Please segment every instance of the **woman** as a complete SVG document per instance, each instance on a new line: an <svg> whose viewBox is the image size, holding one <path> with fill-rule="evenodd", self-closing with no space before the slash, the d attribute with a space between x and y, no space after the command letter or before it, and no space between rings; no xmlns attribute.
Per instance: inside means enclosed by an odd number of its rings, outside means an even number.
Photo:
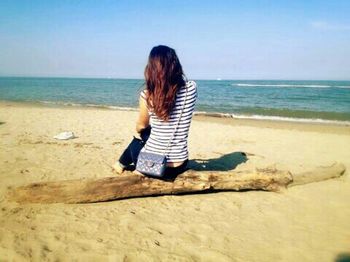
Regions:
<svg viewBox="0 0 350 262"><path fill-rule="evenodd" d="M124 169L131 165L136 165L137 158L141 150L147 152L161 154L165 152L167 159L166 175L178 175L186 170L188 159L188 148L187 144L189 130L197 95L196 83L192 81L185 81L185 77L181 65L174 49L161 45L153 48L150 53L144 74L146 88L141 92L139 100L139 117L136 126L136 131L140 134L141 139L134 138L119 159L113 166L118 173L122 173Z"/></svg>

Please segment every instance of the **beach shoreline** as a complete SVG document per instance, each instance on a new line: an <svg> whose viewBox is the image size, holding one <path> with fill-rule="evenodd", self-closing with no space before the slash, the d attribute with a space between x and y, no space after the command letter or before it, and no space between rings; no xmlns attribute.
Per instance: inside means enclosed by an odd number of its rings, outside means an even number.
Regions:
<svg viewBox="0 0 350 262"><path fill-rule="evenodd" d="M343 177L291 188L279 193L271 193L259 191L232 192L139 198L83 205L47 204L17 204L7 197L8 189L31 183L77 179L93 179L115 176L110 167L129 143L134 132L138 111L123 111L100 108L48 105L2 101L0 105L0 225L0 260L111 260L163 260L194 261L203 260L242 261L332 261L341 255L349 253L350 226L349 222L350 181L349 177L350 163L350 127L324 124L290 123L277 121L249 120L203 116L195 116L191 125L189 140L190 160L217 163L218 170L231 166L232 157L238 152L247 152L248 159L239 163L234 169L240 171L271 167L296 173L308 171L320 166L328 166L336 162L343 163L347 169ZM56 140L52 137L63 131L73 131L78 138L65 141Z"/></svg>
<svg viewBox="0 0 350 262"><path fill-rule="evenodd" d="M229 114L209 112L194 111L194 119L203 122L212 122L229 125L239 125L259 127L264 127L284 129L293 129L305 131L310 131L343 134L350 134L350 125L346 122L340 124L329 122L308 122L279 120L261 119L251 119L237 118L233 117ZM116 107L112 108L101 105L102 106L76 105L68 105L53 103L49 103L25 101L8 101L0 100L0 107L8 106L13 107L24 107L29 108L33 107L44 108L52 108L70 110L78 109L87 110L103 110L110 111L133 112L138 112L138 108Z"/></svg>

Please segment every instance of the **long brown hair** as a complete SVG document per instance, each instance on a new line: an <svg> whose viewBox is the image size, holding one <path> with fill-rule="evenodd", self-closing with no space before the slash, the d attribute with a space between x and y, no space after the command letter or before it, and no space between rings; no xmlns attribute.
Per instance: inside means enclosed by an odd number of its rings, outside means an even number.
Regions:
<svg viewBox="0 0 350 262"><path fill-rule="evenodd" d="M179 60L174 49L160 44L159 46L153 47L150 53L144 74L146 83L146 88L148 92L147 100L147 104L160 119L167 121L175 104L177 90L185 85L184 74Z"/></svg>

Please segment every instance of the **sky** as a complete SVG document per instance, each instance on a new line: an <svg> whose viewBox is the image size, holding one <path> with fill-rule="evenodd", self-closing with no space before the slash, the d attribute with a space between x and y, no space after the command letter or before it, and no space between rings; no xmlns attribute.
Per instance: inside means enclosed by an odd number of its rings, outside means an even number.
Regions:
<svg viewBox="0 0 350 262"><path fill-rule="evenodd" d="M221 0L211 1L152 0L148 1L122 0L73 0L69 1L61 0L0 0L0 76L110 77L115 78L142 78L148 55L152 47L161 44L175 48L188 79L279 79L350 80L350 1L295 0L267 1L250 0L240 1Z"/></svg>

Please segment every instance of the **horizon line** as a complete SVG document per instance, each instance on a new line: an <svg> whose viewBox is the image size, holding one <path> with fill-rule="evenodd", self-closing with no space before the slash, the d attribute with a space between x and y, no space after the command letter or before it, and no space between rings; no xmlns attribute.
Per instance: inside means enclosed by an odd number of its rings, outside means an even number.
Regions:
<svg viewBox="0 0 350 262"><path fill-rule="evenodd" d="M261 81L296 81L350 81L350 79L313 79L297 78L293 79L287 78L251 78L247 79L241 78L190 78L192 79L202 81L200 80L207 81ZM9 78L13 77L22 78L53 78L86 79L102 79L119 80L117 79L126 80L144 80L144 78L124 77L119 77L97 76L54 76L26 75L1 75L0 73L0 78Z"/></svg>

